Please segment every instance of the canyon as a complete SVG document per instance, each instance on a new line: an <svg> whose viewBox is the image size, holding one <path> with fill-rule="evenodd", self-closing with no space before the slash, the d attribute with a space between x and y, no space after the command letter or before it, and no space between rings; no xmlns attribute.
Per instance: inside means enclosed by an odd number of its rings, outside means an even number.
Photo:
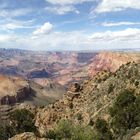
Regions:
<svg viewBox="0 0 140 140"><path fill-rule="evenodd" d="M41 52L29 51L13 49L0 49L0 121L0 125L3 126L10 123L9 113L13 112L14 110L21 109L26 109L32 112L35 116L35 125L37 129L38 133L40 137L46 136L49 130L53 129L59 120L64 119L72 121L75 124L88 125L92 121L102 116L102 118L108 121L110 117L107 110L111 106L118 95L122 89L127 89L134 90L136 94L139 94L139 88L140 56L140 52L114 51L90 52ZM32 133L23 133L12 138L15 139L23 137L39 138Z"/></svg>
<svg viewBox="0 0 140 140"><path fill-rule="evenodd" d="M43 86L46 86L50 81L53 83L57 83L63 86L67 87L70 83L75 82L79 82L95 75L99 72L105 70L107 70L111 72L115 72L122 64L126 64L128 62L139 62L140 60L140 54L137 52L122 52L124 51L116 52L111 51L95 52L68 52L70 51L62 52L41 52L29 51L14 49L0 49L0 74L4 75L13 76L19 76L24 78L25 79L31 80Z"/></svg>

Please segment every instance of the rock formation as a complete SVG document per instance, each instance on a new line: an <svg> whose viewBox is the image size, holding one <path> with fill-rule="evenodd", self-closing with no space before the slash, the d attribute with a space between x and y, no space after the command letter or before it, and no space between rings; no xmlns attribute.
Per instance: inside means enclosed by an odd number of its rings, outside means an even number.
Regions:
<svg viewBox="0 0 140 140"><path fill-rule="evenodd" d="M105 70L112 72L114 72L123 64L125 64L129 62L140 62L140 56L139 58L137 53L135 54L131 53L115 52L102 52L98 54L92 59L92 63L89 66L89 75L92 76L96 75L99 72Z"/></svg>
<svg viewBox="0 0 140 140"><path fill-rule="evenodd" d="M44 81L44 79L49 79L53 81L62 85L67 86L72 83L87 79L89 75L90 76L93 76L99 72L104 70L108 70L112 72L113 72L119 68L122 64L126 64L128 62L133 61L137 62L140 61L140 54L135 52L130 53L128 52L36 52L32 51L16 50L0 49L0 74L3 74L11 76L19 76L30 79L31 80L40 81Z"/></svg>
<svg viewBox="0 0 140 140"><path fill-rule="evenodd" d="M28 132L24 132L26 133L19 134L14 136L14 137L8 139L11 140L48 140L45 138L40 138L35 136L35 134Z"/></svg>
<svg viewBox="0 0 140 140"><path fill-rule="evenodd" d="M75 96L72 94L77 92L75 92L64 94L63 99L61 99L57 102L42 109L38 110L38 112L36 116L36 125L41 135L45 135L47 131L53 127L55 127L56 122L57 122L62 119L65 119L70 120L75 123L78 124L88 125L92 120L96 120L96 118L101 117L106 120L109 120L110 117L108 113L108 109L113 103L118 94L124 89L135 90L135 93L138 94L140 93L140 84L136 84L136 83L140 83L140 64L133 63L129 63L125 65L123 65L114 73L107 72L105 71L98 73L95 77L84 82L81 86L81 90L79 90L78 95L79 96Z"/></svg>
<svg viewBox="0 0 140 140"><path fill-rule="evenodd" d="M1 105L8 104L6 105L11 104L13 104L19 102L24 99L28 97L31 92L31 89L29 84L28 81L24 80L23 79L18 77L19 78L15 77L11 78L6 76L1 75L0 78L0 103Z"/></svg>

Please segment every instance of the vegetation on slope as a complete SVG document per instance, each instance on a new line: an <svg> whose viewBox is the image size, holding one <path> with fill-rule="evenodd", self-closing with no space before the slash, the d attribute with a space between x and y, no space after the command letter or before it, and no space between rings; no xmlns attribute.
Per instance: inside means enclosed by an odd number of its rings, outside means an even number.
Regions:
<svg viewBox="0 0 140 140"><path fill-rule="evenodd" d="M135 96L135 95L134 91L124 90L118 95L118 97L110 109L109 107L110 115L110 121L108 122L103 119L99 118L95 121L93 125L81 126L83 125L76 125L71 122L64 120L65 121L60 121L54 129L49 131L47 134L47 137L56 140L61 140L65 139L70 140L117 140L119 139L122 140L129 131L130 134L130 130L134 132L135 128L140 127L140 96ZM131 138L132 134L128 137Z"/></svg>
<svg viewBox="0 0 140 140"><path fill-rule="evenodd" d="M40 136L56 140L130 140L135 133L140 132L138 128L140 127L140 68L140 64L130 63L121 66L115 73L105 72L100 73L92 79L83 84L77 94L73 95L68 95L72 93L71 92L65 95L63 99L47 107L38 110L38 112L35 117L35 121L31 114L27 117L24 116L25 113L15 113L14 118L11 114L12 125L16 128L16 133L19 133L28 131L33 131L35 134L36 132L34 125L38 128L37 129ZM32 125L31 130L29 128L29 126ZM18 117L22 115L24 117Z"/></svg>
<svg viewBox="0 0 140 140"><path fill-rule="evenodd" d="M32 132L36 133L36 128L34 123L35 123L34 117L35 117L33 113L32 113L28 110L24 109L18 110L18 109L14 111L9 114L10 118L10 123L8 125L2 126L0 128L0 140L7 140L8 138L13 136L14 135L25 132Z"/></svg>

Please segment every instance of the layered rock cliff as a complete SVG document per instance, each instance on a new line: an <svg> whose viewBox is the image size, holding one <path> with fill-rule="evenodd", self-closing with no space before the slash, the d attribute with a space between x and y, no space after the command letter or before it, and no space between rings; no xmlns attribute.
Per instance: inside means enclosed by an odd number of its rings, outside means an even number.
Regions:
<svg viewBox="0 0 140 140"><path fill-rule="evenodd" d="M129 62L134 62L138 63L140 62L140 58L139 53L129 53L125 52L127 53L119 52L102 52L98 54L92 59L91 65L90 63L89 68L89 75L92 76L96 75L99 72L105 70L112 72L114 72L123 64L125 64Z"/></svg>
<svg viewBox="0 0 140 140"><path fill-rule="evenodd" d="M31 89L29 84L28 81L24 80L23 79L18 77L19 78L15 77L11 78L10 77L1 75L0 78L0 103L1 105L8 104L13 104L21 101L22 100L23 100L28 97L31 92Z"/></svg>

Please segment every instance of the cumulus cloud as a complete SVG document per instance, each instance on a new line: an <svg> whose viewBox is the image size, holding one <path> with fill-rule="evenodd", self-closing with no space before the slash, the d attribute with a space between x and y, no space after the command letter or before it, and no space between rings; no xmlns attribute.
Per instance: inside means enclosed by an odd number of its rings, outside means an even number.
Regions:
<svg viewBox="0 0 140 140"><path fill-rule="evenodd" d="M115 11L120 11L124 10L128 8L136 9L140 9L140 0L102 0L102 2L96 7L95 12L100 13Z"/></svg>
<svg viewBox="0 0 140 140"><path fill-rule="evenodd" d="M86 37L84 34L78 31L73 31L75 32L54 32L46 36L39 36L36 38L33 37L31 40L28 40L28 44L31 44L29 45L33 47L32 48L40 49L39 48L42 47L41 49L52 50L78 50L78 49L80 50L85 43L87 38Z"/></svg>
<svg viewBox="0 0 140 140"><path fill-rule="evenodd" d="M130 28L120 31L108 31L101 33L96 33L90 36L91 39L93 40L100 41L98 40L103 41L107 41L111 40L109 41L120 40L124 40L128 41L133 40L131 41L135 40L139 40L140 38L140 29L134 28Z"/></svg>
<svg viewBox="0 0 140 140"><path fill-rule="evenodd" d="M140 22L128 22L122 21L124 22L106 22L102 23L102 26L108 27L119 26L125 26L136 25L140 25Z"/></svg>
<svg viewBox="0 0 140 140"><path fill-rule="evenodd" d="M19 46L26 49L41 50L92 50L109 49L113 49L132 48L140 48L139 46L140 42L140 29L134 28L128 28L128 29L117 31L113 31L97 32L92 34L88 34L88 33L83 31L63 32L52 32L51 34L39 36L34 37L34 35L26 36L28 37L16 36L17 37L11 36L3 36L5 37L0 36L0 46L2 41L3 44L5 42L9 42L10 46L11 44L17 47L19 47Z"/></svg>
<svg viewBox="0 0 140 140"><path fill-rule="evenodd" d="M43 23L45 24L43 25L39 28L33 32L33 35L43 35L48 34L52 31L53 27L53 25L49 22L45 22L47 23Z"/></svg>

